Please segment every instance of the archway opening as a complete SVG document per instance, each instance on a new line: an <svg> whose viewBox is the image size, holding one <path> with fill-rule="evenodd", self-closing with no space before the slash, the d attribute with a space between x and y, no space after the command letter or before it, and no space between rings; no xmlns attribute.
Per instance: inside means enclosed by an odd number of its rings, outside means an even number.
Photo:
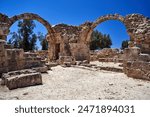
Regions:
<svg viewBox="0 0 150 117"><path fill-rule="evenodd" d="M117 20L108 20L106 21L105 21L101 23L96 26L93 32L99 32L102 36L108 38L106 39L110 38L112 44L108 44L108 46L105 47L107 48L110 48L108 47L113 48L122 49L126 48L128 46L128 42L130 39L130 37L127 32L126 29L125 25L121 22ZM104 47L102 46L104 45L101 45L102 47L96 49L101 49L106 48ZM121 47L123 46L124 48ZM101 44L103 44L102 42ZM124 47L125 45L126 47Z"/></svg>
<svg viewBox="0 0 150 117"><path fill-rule="evenodd" d="M47 28L42 24L38 21L36 20L27 20L29 21L33 21L34 28L30 31L32 32L31 35L35 35L36 41L35 39L36 43L35 41L35 46L34 50L47 50L48 48L48 42L46 40L46 36L48 32ZM23 22L23 18L22 20L18 20L11 26L9 30L10 30L10 32L8 36L7 37L7 43L13 45L13 47L15 43L15 39L17 39L17 41L21 41L22 38L20 36L21 32L20 34L20 28L22 27L18 27L19 23L19 22ZM44 44L44 48L43 46ZM17 48L19 48L18 46Z"/></svg>

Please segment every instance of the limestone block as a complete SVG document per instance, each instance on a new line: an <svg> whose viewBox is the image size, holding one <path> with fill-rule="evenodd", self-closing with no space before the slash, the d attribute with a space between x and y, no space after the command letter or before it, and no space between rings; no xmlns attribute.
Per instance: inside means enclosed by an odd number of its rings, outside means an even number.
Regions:
<svg viewBox="0 0 150 117"><path fill-rule="evenodd" d="M34 74L30 74L20 75L15 77L11 77L7 79L7 81L6 85L10 90L18 88L21 88L29 86L40 85L42 84L42 78L40 73L32 73Z"/></svg>
<svg viewBox="0 0 150 117"><path fill-rule="evenodd" d="M130 47L132 48L128 48L124 49L123 54L123 59L126 60L134 60L138 59L139 55L141 52L140 48L136 47Z"/></svg>
<svg viewBox="0 0 150 117"><path fill-rule="evenodd" d="M84 64L89 64L89 61L88 60L84 60L83 63Z"/></svg>
<svg viewBox="0 0 150 117"><path fill-rule="evenodd" d="M22 70L20 71L9 72L7 73L2 75L2 80L7 87L11 90L13 89L26 87L28 86L41 85L42 83L42 77L40 73L33 70Z"/></svg>
<svg viewBox="0 0 150 117"><path fill-rule="evenodd" d="M71 62L64 62L63 67L71 67Z"/></svg>
<svg viewBox="0 0 150 117"><path fill-rule="evenodd" d="M123 70L126 75L127 73L127 76L139 79L150 80L150 62L138 61L127 61L126 63L125 61L123 65L124 69Z"/></svg>
<svg viewBox="0 0 150 117"><path fill-rule="evenodd" d="M81 65L82 63L82 61L76 61L76 65Z"/></svg>
<svg viewBox="0 0 150 117"><path fill-rule="evenodd" d="M54 67L58 65L58 63L52 62L48 62L50 63L46 63L46 66L50 69L52 67Z"/></svg>
<svg viewBox="0 0 150 117"><path fill-rule="evenodd" d="M47 73L48 69L48 67L46 66L41 67L31 68L34 70L41 73Z"/></svg>
<svg viewBox="0 0 150 117"><path fill-rule="evenodd" d="M138 60L141 61L150 62L150 54L140 54Z"/></svg>
<svg viewBox="0 0 150 117"><path fill-rule="evenodd" d="M59 59L59 64L64 64L65 62L68 63L69 61L72 65L76 65L74 64L76 63L74 58L71 56L60 56Z"/></svg>

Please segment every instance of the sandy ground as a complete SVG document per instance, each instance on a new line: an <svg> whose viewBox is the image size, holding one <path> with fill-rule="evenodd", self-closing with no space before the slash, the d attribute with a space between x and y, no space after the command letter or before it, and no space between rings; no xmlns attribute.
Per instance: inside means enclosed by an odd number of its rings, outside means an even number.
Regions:
<svg viewBox="0 0 150 117"><path fill-rule="evenodd" d="M48 74L42 74L43 78L43 85L29 87L16 89L10 91L5 87L0 86L0 99L18 99L23 100L27 99L50 100L64 100L68 99L70 100L75 99L84 100L82 99L91 100L112 99L118 100L131 99L133 100L138 99L150 99L150 82L131 78L127 77L124 73L111 72L105 71L99 71L80 68L72 67L68 68L64 68L60 66L52 67L52 71L48 71ZM117 67L117 64L109 63L99 63L99 65L103 65L105 66L107 65L112 66L112 65Z"/></svg>

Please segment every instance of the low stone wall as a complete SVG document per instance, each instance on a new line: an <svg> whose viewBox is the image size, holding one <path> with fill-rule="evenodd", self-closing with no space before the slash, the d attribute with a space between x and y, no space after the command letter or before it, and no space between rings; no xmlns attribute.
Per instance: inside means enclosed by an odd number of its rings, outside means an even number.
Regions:
<svg viewBox="0 0 150 117"><path fill-rule="evenodd" d="M24 68L27 69L35 67L42 67L43 65L42 61L41 63L41 58L35 53L26 52L25 54L24 52L25 61Z"/></svg>
<svg viewBox="0 0 150 117"><path fill-rule="evenodd" d="M40 58L46 62L48 62L48 50L42 50L40 51L36 51L36 53Z"/></svg>
<svg viewBox="0 0 150 117"><path fill-rule="evenodd" d="M115 58L99 58L98 61L101 62L112 62L119 63L123 63L123 59Z"/></svg>
<svg viewBox="0 0 150 117"><path fill-rule="evenodd" d="M150 80L150 62L138 61L128 61L124 63L124 70L123 70L125 74L127 74L128 77L131 77L139 79Z"/></svg>
<svg viewBox="0 0 150 117"><path fill-rule="evenodd" d="M60 65L64 65L68 67L72 66L70 65L75 65L76 61L75 63L75 58L71 56L60 56L59 59L59 63Z"/></svg>
<svg viewBox="0 0 150 117"><path fill-rule="evenodd" d="M25 53L23 50L24 49L7 49L10 48L10 45L7 46L6 42L4 40L0 40L0 78L3 72L4 73L12 71L20 70L24 69L28 69L38 67L44 67L45 62L43 62L40 56L37 55L39 54L28 52ZM43 70L42 68L41 72Z"/></svg>
<svg viewBox="0 0 150 117"><path fill-rule="evenodd" d="M8 63L8 71L14 71L24 69L25 60L24 55L24 51L21 49L6 49L7 56L6 60Z"/></svg>
<svg viewBox="0 0 150 117"><path fill-rule="evenodd" d="M119 53L120 55L119 49L105 48L104 49L96 51L94 51L92 52L91 50L90 55L90 59L91 61L95 61L99 60L101 62L114 62L119 61Z"/></svg>
<svg viewBox="0 0 150 117"><path fill-rule="evenodd" d="M150 55L148 54L142 54L140 53L140 49L138 48L127 48L129 49L125 49L124 53L124 57L123 70L126 75L127 73L127 76L139 79L150 80Z"/></svg>

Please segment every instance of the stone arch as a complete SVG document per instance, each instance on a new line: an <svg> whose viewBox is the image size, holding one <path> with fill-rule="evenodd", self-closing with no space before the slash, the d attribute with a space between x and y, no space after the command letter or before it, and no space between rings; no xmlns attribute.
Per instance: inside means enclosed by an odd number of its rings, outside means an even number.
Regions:
<svg viewBox="0 0 150 117"><path fill-rule="evenodd" d="M89 42L90 42L91 35L95 28L100 24L106 21L111 20L117 20L124 24L126 28L127 31L127 27L125 21L124 23L125 18L122 16L118 14L113 14L115 15L110 14L108 15L103 16L99 17L96 21L94 21L90 27L90 29L86 38L86 41ZM129 32L128 35L130 36Z"/></svg>
<svg viewBox="0 0 150 117"><path fill-rule="evenodd" d="M9 19L8 28L9 28L17 21L22 19L35 20L36 20L45 26L48 32L48 34L53 33L54 33L54 30L53 30L51 25L45 20L43 18L36 14L30 13L23 13L25 14L16 15L10 18Z"/></svg>
<svg viewBox="0 0 150 117"><path fill-rule="evenodd" d="M109 20L116 20L121 21L124 25L124 17L118 14L113 14L115 15L109 14L111 15L107 15L99 17L95 22L94 21L91 27L93 29L96 27L98 27L96 26L103 22Z"/></svg>
<svg viewBox="0 0 150 117"><path fill-rule="evenodd" d="M16 15L10 18L9 17L8 27L8 31L10 27L17 21L22 19L35 20L36 20L42 24L43 24L46 29L47 29L48 33L46 38L48 42L48 59L50 60L54 58L54 54L53 54L55 50L53 49L56 49L51 47L56 44L52 44L55 43L56 39L56 35L55 31L49 23L50 22L48 22L44 19L38 15L37 14L29 13L23 13L25 14Z"/></svg>

